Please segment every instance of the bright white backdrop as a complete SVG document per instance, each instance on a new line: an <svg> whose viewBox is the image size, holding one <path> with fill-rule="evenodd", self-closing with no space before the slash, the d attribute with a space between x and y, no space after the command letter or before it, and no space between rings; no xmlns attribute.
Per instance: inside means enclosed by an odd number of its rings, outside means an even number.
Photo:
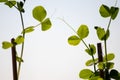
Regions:
<svg viewBox="0 0 120 80"><path fill-rule="evenodd" d="M36 28L34 32L26 35L25 46L24 62L22 65L20 80L80 80L79 76L78 75L80 70L84 68L89 68L85 66L84 62L91 58L84 51L85 46L81 43L80 45L74 47L69 45L67 42L67 38L75 33L65 24L58 18L62 18L66 21L67 21L76 31L79 26L79 25L84 24L88 25L90 30L90 36L84 40L88 43L93 43L95 44L100 41L97 38L94 28L94 26L98 25L99 26L106 27L107 24L109 19L105 19L100 16L99 12L99 8L101 4L105 4L110 6L115 4L115 0L85 0L58 0L60 1L54 0L28 0L30 1L26 1L25 7L26 11L24 15L25 26L27 27L29 26L38 24L38 22L32 18L32 10L35 6L42 5L47 11L48 15L51 19L53 25L51 29L48 31L44 32L40 30L40 27ZM21 29L21 25L19 17L19 13L14 9L10 9L2 4L0 4L0 43L5 40L10 41L11 38L16 36L20 34ZM120 55L120 47L119 43L120 39L119 34L120 34L119 29L120 31L120 14L119 14L115 21L112 22L111 27L111 36L108 42L108 52L114 52L116 56L115 60L115 68L116 68L120 71L119 65L120 65L119 61L120 61L119 57ZM0 80L12 80L12 73L11 56L10 49L4 51L1 47L0 49ZM119 6L120 8L120 2L119 0L117 6Z"/></svg>

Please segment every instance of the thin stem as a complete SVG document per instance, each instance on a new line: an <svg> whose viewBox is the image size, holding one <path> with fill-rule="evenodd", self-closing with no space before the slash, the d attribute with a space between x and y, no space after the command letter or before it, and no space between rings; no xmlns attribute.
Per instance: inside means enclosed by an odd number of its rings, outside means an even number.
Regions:
<svg viewBox="0 0 120 80"><path fill-rule="evenodd" d="M92 54L92 58L94 63L94 72L96 72L95 60L94 56Z"/></svg>
<svg viewBox="0 0 120 80"><path fill-rule="evenodd" d="M20 14L21 20L23 32L23 37L25 41L25 31L23 30L25 30L23 17L21 10L20 12L19 10ZM24 57L23 56L24 48L24 43L23 41L22 45L20 58ZM18 67L18 78L19 78L21 66L21 62L19 62Z"/></svg>

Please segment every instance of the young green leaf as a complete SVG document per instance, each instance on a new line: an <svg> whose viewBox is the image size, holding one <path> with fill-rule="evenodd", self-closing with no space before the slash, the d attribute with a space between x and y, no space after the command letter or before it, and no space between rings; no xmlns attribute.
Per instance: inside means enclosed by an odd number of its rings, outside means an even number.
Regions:
<svg viewBox="0 0 120 80"><path fill-rule="evenodd" d="M104 40L105 32L104 28L98 27L94 28L96 29L98 38L101 40Z"/></svg>
<svg viewBox="0 0 120 80"><path fill-rule="evenodd" d="M114 63L112 62L108 62L107 64L107 68L110 69L112 69L114 67Z"/></svg>
<svg viewBox="0 0 120 80"><path fill-rule="evenodd" d="M9 0L7 0L0 0L0 2L5 2Z"/></svg>
<svg viewBox="0 0 120 80"><path fill-rule="evenodd" d="M24 41L24 40L23 36L19 35L15 40L16 43L19 44L23 43Z"/></svg>
<svg viewBox="0 0 120 80"><path fill-rule="evenodd" d="M110 54L107 54L107 61L110 61L114 59L115 57L116 56L112 53L108 53ZM106 60L106 56L104 56L103 60L105 61Z"/></svg>
<svg viewBox="0 0 120 80"><path fill-rule="evenodd" d="M68 43L71 45L75 46L79 44L81 40L80 39L78 36L74 35L72 37L71 35L68 39Z"/></svg>
<svg viewBox="0 0 120 80"><path fill-rule="evenodd" d="M83 39L87 37L89 33L89 29L88 29L87 25L81 25L78 30L77 33L81 39Z"/></svg>
<svg viewBox="0 0 120 80"><path fill-rule="evenodd" d="M99 70L100 69L104 69L105 68L105 64L103 62L99 62L97 66Z"/></svg>
<svg viewBox="0 0 120 80"><path fill-rule="evenodd" d="M93 72L90 70L88 69L84 69L80 71L79 76L80 78L85 79L89 79L92 74L93 76Z"/></svg>
<svg viewBox="0 0 120 80"><path fill-rule="evenodd" d="M93 59L88 60L85 64L87 65L85 66L92 66L94 63L95 61L95 65L98 61L98 57L97 60L96 58L94 62Z"/></svg>
<svg viewBox="0 0 120 80"><path fill-rule="evenodd" d="M46 19L41 23L42 27L42 31L45 31L51 28L52 24L49 18Z"/></svg>
<svg viewBox="0 0 120 80"><path fill-rule="evenodd" d="M21 62L23 62L23 59L17 56L16 57L16 61Z"/></svg>
<svg viewBox="0 0 120 80"><path fill-rule="evenodd" d="M111 13L111 17L113 20L117 17L119 10L119 8L117 7L111 7L110 11Z"/></svg>
<svg viewBox="0 0 120 80"><path fill-rule="evenodd" d="M43 9L45 8L41 6L37 6L33 9L32 13L34 18L40 22L42 22L45 17L46 17L47 13L45 9Z"/></svg>
<svg viewBox="0 0 120 80"><path fill-rule="evenodd" d="M9 6L11 9L14 5L15 7L16 1L8 1L4 3L6 4L5 5Z"/></svg>
<svg viewBox="0 0 120 80"><path fill-rule="evenodd" d="M93 55L96 53L96 46L95 48L94 44L90 44L89 47L89 49L85 49L85 50L88 54L92 56Z"/></svg>
<svg viewBox="0 0 120 80"><path fill-rule="evenodd" d="M110 11L109 7L103 4L103 6L102 4L99 10L101 16L105 18L108 17L110 17Z"/></svg>
<svg viewBox="0 0 120 80"><path fill-rule="evenodd" d="M30 27L25 28L24 32L27 33L33 32L34 30L34 26L30 26ZM22 32L23 34L23 31Z"/></svg>
<svg viewBox="0 0 120 80"><path fill-rule="evenodd" d="M13 44L7 41L3 41L5 42L2 42L2 47L3 49L7 49L13 46Z"/></svg>

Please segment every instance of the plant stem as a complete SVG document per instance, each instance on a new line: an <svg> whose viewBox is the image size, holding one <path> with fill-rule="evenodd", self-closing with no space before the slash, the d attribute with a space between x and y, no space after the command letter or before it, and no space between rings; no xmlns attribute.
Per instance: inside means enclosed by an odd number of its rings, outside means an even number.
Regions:
<svg viewBox="0 0 120 80"><path fill-rule="evenodd" d="M92 54L92 58L94 63L94 72L96 72L95 60L94 56Z"/></svg>
<svg viewBox="0 0 120 80"><path fill-rule="evenodd" d="M24 41L25 39L25 31L23 30L25 30L23 17L21 10L20 12L19 10L20 14L22 26L23 34ZM24 43L23 41L22 45L20 58L24 57L23 56L24 50ZM18 72L17 75L18 73L18 78L19 78L21 67L21 62L19 62L18 67Z"/></svg>

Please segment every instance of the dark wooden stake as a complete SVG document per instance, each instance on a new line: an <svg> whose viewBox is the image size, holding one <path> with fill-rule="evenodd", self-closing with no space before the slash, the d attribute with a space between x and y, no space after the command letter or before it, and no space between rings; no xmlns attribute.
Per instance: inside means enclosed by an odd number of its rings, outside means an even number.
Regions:
<svg viewBox="0 0 120 80"><path fill-rule="evenodd" d="M102 50L101 43L97 43L98 56L98 60L99 64L101 62L103 62L103 57ZM100 69L100 77L104 79L104 73L103 69Z"/></svg>
<svg viewBox="0 0 120 80"><path fill-rule="evenodd" d="M16 55L16 44L14 38L13 39L12 37L11 42L13 45L11 49L12 53L12 60L13 72L13 80L18 80L17 73L17 68Z"/></svg>

